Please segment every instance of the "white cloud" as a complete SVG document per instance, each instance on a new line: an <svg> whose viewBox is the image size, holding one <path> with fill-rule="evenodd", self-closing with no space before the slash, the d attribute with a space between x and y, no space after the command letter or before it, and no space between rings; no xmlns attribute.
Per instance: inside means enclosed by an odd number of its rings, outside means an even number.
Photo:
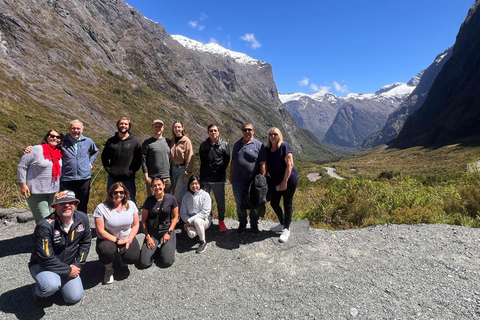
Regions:
<svg viewBox="0 0 480 320"><path fill-rule="evenodd" d="M318 92L327 93L330 91L331 87L327 86L320 86L319 90L318 91Z"/></svg>
<svg viewBox="0 0 480 320"><path fill-rule="evenodd" d="M205 26L203 25L199 25L198 28L199 32L200 31L204 30Z"/></svg>
<svg viewBox="0 0 480 320"><path fill-rule="evenodd" d="M346 85L342 85L340 84L336 81L334 81L333 84L334 87L337 92L345 93L349 92L348 87Z"/></svg>
<svg viewBox="0 0 480 320"><path fill-rule="evenodd" d="M320 86L316 84L312 83L309 87L314 91L317 92L328 93L331 88L330 86ZM306 79L305 77L304 79Z"/></svg>
<svg viewBox="0 0 480 320"><path fill-rule="evenodd" d="M309 79L305 77L303 77L302 80L301 80L297 83L301 86L307 86L309 83Z"/></svg>
<svg viewBox="0 0 480 320"><path fill-rule="evenodd" d="M198 23L198 21L190 21L189 20L188 25L194 29L197 27Z"/></svg>
<svg viewBox="0 0 480 320"><path fill-rule="evenodd" d="M240 38L250 44L251 48L254 49L261 47L261 44L255 39L255 35L252 33L246 33L245 36L243 36Z"/></svg>
<svg viewBox="0 0 480 320"><path fill-rule="evenodd" d="M208 16L204 13L200 13L200 20L202 21L208 18Z"/></svg>
<svg viewBox="0 0 480 320"><path fill-rule="evenodd" d="M218 43L216 39L214 38L210 38L209 43Z"/></svg>

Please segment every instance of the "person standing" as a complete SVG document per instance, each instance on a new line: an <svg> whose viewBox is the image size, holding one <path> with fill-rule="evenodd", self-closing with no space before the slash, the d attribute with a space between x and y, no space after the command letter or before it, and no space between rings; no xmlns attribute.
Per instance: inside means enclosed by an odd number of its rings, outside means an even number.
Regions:
<svg viewBox="0 0 480 320"><path fill-rule="evenodd" d="M276 186L273 191L273 195L270 203L279 220L279 224L271 229L271 231L281 233L279 241L283 243L287 241L290 235L290 224L292 220L293 206L293 199L297 186L299 176L293 161L292 151L287 143L283 142L283 136L280 130L274 127L269 130L269 134L267 148L267 168L272 184ZM284 212L280 206L280 199L283 197Z"/></svg>
<svg viewBox="0 0 480 320"><path fill-rule="evenodd" d="M230 180L232 187L237 209L237 213L240 225L237 230L239 235L244 235L247 223L247 210L242 204L245 198L248 194L248 190L249 186L257 174L266 175L266 151L265 147L261 142L254 138L254 128L252 124L248 123L243 125L242 130L243 138L237 141L233 147L230 169ZM250 209L250 224L253 236L259 236L258 222L259 218L254 209Z"/></svg>
<svg viewBox="0 0 480 320"><path fill-rule="evenodd" d="M193 167L193 150L191 142L187 135L183 125L180 121L175 121L172 127L173 138L171 142L170 156L171 164L171 186L172 192L175 197L180 208L181 206L183 196L187 190L187 182L192 173Z"/></svg>
<svg viewBox="0 0 480 320"><path fill-rule="evenodd" d="M205 190L208 194L212 190L216 200L220 232L225 232L227 229L224 221L225 215L225 192L226 170L230 161L230 151L228 143L222 139L217 125L213 124L208 126L207 130L209 138L202 142L199 149L200 163L200 178L204 185Z"/></svg>
<svg viewBox="0 0 480 320"><path fill-rule="evenodd" d="M60 186L61 190L70 190L74 192L80 202L77 209L86 213L89 199L91 178L91 171L94 162L98 154L98 149L92 139L82 135L84 128L82 122L78 120L72 120L69 126L69 134L64 137L62 149L62 153L63 161L61 181Z"/></svg>
<svg viewBox="0 0 480 320"><path fill-rule="evenodd" d="M127 117L123 117L117 121L117 126L118 132L112 137L107 140L106 144L101 156L103 166L108 174L107 193L115 182L122 182L128 190L130 195L130 200L136 203L136 195L135 174L140 169L141 163L141 145L138 139L130 132L131 128L131 120Z"/></svg>
<svg viewBox="0 0 480 320"><path fill-rule="evenodd" d="M152 137L144 141L142 145L141 156L141 163L148 196L153 196L151 185L152 179L160 176L164 183L164 191L169 194L171 190L170 169L170 140L163 137L164 125L162 120L157 119L153 121L152 126L153 133Z"/></svg>
<svg viewBox="0 0 480 320"><path fill-rule="evenodd" d="M72 191L66 190L56 194L52 205L55 211L51 216L41 220L35 229L33 237L33 250L29 264L29 270L36 283L33 290L35 304L40 306L44 301L46 297L53 295L56 291L60 290L66 303L77 303L84 295L83 285L79 274L86 261L91 246L91 232L87 215L75 209L79 202Z"/></svg>
<svg viewBox="0 0 480 320"><path fill-rule="evenodd" d="M55 193L59 191L62 162L61 146L64 135L57 130L51 129L45 136L41 144L32 147L30 152L22 156L17 168L17 180L20 185L22 194L26 200L37 224L44 218L50 215L52 212L51 204L53 203Z"/></svg>

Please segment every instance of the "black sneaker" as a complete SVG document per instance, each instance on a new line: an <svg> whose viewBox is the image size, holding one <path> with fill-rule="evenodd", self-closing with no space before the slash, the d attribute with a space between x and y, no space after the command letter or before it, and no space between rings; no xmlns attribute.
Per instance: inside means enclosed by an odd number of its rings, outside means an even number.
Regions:
<svg viewBox="0 0 480 320"><path fill-rule="evenodd" d="M207 246L207 245L206 241L202 241L204 242L201 242L199 246L196 250L197 255L198 254L202 253L206 250Z"/></svg>
<svg viewBox="0 0 480 320"><path fill-rule="evenodd" d="M252 225L251 228L252 232L252 236L255 236L256 237L260 235L260 232L258 228L258 225Z"/></svg>

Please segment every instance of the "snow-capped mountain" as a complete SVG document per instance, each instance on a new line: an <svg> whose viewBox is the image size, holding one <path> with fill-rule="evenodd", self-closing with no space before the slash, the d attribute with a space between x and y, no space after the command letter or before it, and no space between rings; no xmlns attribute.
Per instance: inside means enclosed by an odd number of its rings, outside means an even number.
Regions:
<svg viewBox="0 0 480 320"><path fill-rule="evenodd" d="M343 98L330 93L317 93L310 95L302 93L280 94L279 97L296 121L299 126L309 130L326 143L332 146L345 149L353 149L359 146L368 135L380 129L384 124L389 114L407 98L415 88L421 77L421 72L407 83L396 83L384 86L374 93L367 94L359 93L351 93Z"/></svg>

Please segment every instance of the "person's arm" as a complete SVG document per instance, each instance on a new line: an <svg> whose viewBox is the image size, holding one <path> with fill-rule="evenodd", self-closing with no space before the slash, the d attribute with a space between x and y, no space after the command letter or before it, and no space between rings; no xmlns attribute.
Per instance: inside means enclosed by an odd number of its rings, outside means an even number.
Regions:
<svg viewBox="0 0 480 320"><path fill-rule="evenodd" d="M141 165L141 147L140 143L138 143L135 148L132 163L130 167L130 170L133 172L131 173L135 173L140 169Z"/></svg>
<svg viewBox="0 0 480 320"><path fill-rule="evenodd" d="M169 230L174 230L179 218L178 209L178 204L177 207L173 208L171 212L173 217ZM167 231L162 238L163 243L167 243L170 238L171 237L169 233Z"/></svg>
<svg viewBox="0 0 480 320"><path fill-rule="evenodd" d="M187 141L185 145L186 148L185 153L185 171L183 179L184 182L187 182L193 170L193 159L194 161L193 154L193 148L190 139L187 139Z"/></svg>
<svg viewBox="0 0 480 320"><path fill-rule="evenodd" d="M147 247L152 250L155 248L155 243L152 237L150 236L147 224L147 222L149 214L149 210L145 209L142 209L142 228L145 235L146 243Z"/></svg>
<svg viewBox="0 0 480 320"><path fill-rule="evenodd" d="M264 176L266 176L267 170L266 162L260 162L260 173Z"/></svg>
<svg viewBox="0 0 480 320"><path fill-rule="evenodd" d="M30 152L23 155L17 167L17 181L20 185L22 195L26 198L30 196L30 190L26 183L27 171L31 163L34 160L35 154Z"/></svg>
<svg viewBox="0 0 480 320"><path fill-rule="evenodd" d="M107 141L101 155L101 158L102 164L106 172L109 172L110 170L110 160L111 158L109 146L110 146L110 140L107 140Z"/></svg>
<svg viewBox="0 0 480 320"><path fill-rule="evenodd" d="M133 215L133 222L131 227L131 231L129 235L126 239L126 244L127 250L133 241L138 232L139 228L139 216L138 212Z"/></svg>
<svg viewBox="0 0 480 320"><path fill-rule="evenodd" d="M89 156L90 167L93 168L94 160L95 162L97 155L98 157L98 149L93 141L93 140L89 139L91 140L91 144L89 150L90 158Z"/></svg>
<svg viewBox="0 0 480 320"><path fill-rule="evenodd" d="M224 166L223 170L226 171L227 168L230 161L230 151L228 143L225 142L223 156L223 166Z"/></svg>
<svg viewBox="0 0 480 320"><path fill-rule="evenodd" d="M82 224L84 229L82 236L80 240L77 255L75 261L71 266L72 272L76 272L72 266L73 265L77 267L79 272L85 263L91 246L91 240L92 236L88 218L86 214L82 220ZM73 277L71 272L70 277ZM77 275L73 276L74 277Z"/></svg>
<svg viewBox="0 0 480 320"><path fill-rule="evenodd" d="M113 235L109 233L105 230L105 222L103 217L95 217L95 222L96 232L98 236L100 236L101 239L110 241L116 243L117 238ZM121 241L120 239L119 243Z"/></svg>
<svg viewBox="0 0 480 320"><path fill-rule="evenodd" d="M233 170L234 166L234 161L232 158L230 165L230 171L229 182L232 183Z"/></svg>
<svg viewBox="0 0 480 320"><path fill-rule="evenodd" d="M147 163L148 151L148 147L146 143L145 142L142 144L141 155L141 165L144 176L144 180L147 181L149 180L148 170Z"/></svg>
<svg viewBox="0 0 480 320"><path fill-rule="evenodd" d="M293 169L293 165L294 165L293 161L293 157L292 153L288 153L285 157L286 167L284 177L279 187L280 191L283 191L287 189L287 183Z"/></svg>

